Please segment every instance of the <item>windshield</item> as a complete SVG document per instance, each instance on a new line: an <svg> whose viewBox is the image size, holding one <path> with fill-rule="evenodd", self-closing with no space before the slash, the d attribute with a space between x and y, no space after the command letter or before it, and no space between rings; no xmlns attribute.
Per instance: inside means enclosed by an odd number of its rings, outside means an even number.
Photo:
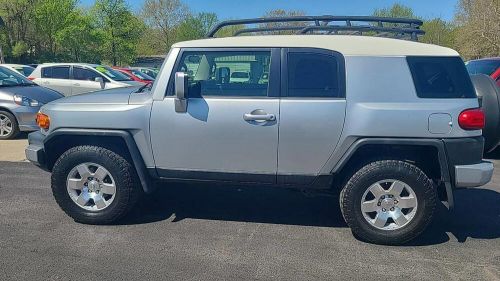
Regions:
<svg viewBox="0 0 500 281"><path fill-rule="evenodd" d="M105 75L115 81L132 81L132 79L126 75L118 71L106 66L96 66L95 69L101 73Z"/></svg>
<svg viewBox="0 0 500 281"><path fill-rule="evenodd" d="M470 61L466 66L469 73L470 74L484 74L489 76L493 74L500 66L500 60L480 60L476 61Z"/></svg>
<svg viewBox="0 0 500 281"><path fill-rule="evenodd" d="M23 76L16 72L11 70L4 67L0 67L0 87L17 86L28 86L35 85L35 84Z"/></svg>
<svg viewBox="0 0 500 281"><path fill-rule="evenodd" d="M149 81L153 81L155 79L150 76L137 70L131 70L131 71L134 75L140 79Z"/></svg>

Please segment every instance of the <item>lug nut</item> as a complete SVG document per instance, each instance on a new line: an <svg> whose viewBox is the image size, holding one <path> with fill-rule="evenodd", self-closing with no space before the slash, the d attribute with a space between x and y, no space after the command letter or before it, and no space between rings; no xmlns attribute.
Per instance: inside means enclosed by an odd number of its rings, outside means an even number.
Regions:
<svg viewBox="0 0 500 281"><path fill-rule="evenodd" d="M381 206L381 204L382 203L378 202L377 206Z"/></svg>
<svg viewBox="0 0 500 281"><path fill-rule="evenodd" d="M395 199L394 204L398 204L398 201L396 200Z"/></svg>
<svg viewBox="0 0 500 281"><path fill-rule="evenodd" d="M386 209L384 208L381 210L384 212L386 212Z"/></svg>
<svg viewBox="0 0 500 281"><path fill-rule="evenodd" d="M394 211L394 207L393 206L390 210L390 211Z"/></svg>

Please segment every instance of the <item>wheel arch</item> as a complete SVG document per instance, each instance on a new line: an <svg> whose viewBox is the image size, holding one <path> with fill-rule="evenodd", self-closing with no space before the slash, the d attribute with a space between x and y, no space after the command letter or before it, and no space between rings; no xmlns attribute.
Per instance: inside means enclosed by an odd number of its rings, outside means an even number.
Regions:
<svg viewBox="0 0 500 281"><path fill-rule="evenodd" d="M60 129L51 132L43 142L46 158L46 167L50 172L56 161L64 152L73 147L81 145L95 145L109 149L121 155L131 161L139 177L144 192L149 193L154 192L154 186L148 173L146 166L137 146L135 141L132 136L128 131L120 130L77 129Z"/></svg>
<svg viewBox="0 0 500 281"><path fill-rule="evenodd" d="M344 183L351 174L365 164L379 160L400 160L409 162L414 164L422 170L437 183L440 196L448 202L449 208L453 208L454 204L452 181L444 142L439 139L409 139L387 138L367 138L357 140L348 148L330 172L340 179L338 182Z"/></svg>

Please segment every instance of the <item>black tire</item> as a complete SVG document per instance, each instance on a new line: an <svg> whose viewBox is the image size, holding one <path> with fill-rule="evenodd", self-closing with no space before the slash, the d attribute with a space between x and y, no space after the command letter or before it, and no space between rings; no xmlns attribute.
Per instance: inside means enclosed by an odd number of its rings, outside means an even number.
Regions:
<svg viewBox="0 0 500 281"><path fill-rule="evenodd" d="M485 114L485 127L483 130L483 135L485 139L485 152L491 152L499 145L500 141L500 89L491 77L482 74L480 75L472 75L471 78L477 94L482 100L482 108Z"/></svg>
<svg viewBox="0 0 500 281"><path fill-rule="evenodd" d="M9 134L2 136L0 133L0 140L6 140L15 138L20 132L20 131L17 120L14 115L7 111L0 110L0 116L2 116L2 115L9 119L12 125L12 130Z"/></svg>
<svg viewBox="0 0 500 281"><path fill-rule="evenodd" d="M142 193L142 189L138 180L134 167L125 158L118 154L105 148L94 146L79 146L70 149L61 155L54 165L52 172L51 183L52 191L56 201L66 214L73 218L77 222L97 225L106 224L111 224L116 222L128 213L134 206ZM77 205L70 197L67 190L67 179L71 170L78 165L87 162L97 163L108 170L114 178L116 187L116 191L114 200L109 206L102 210L92 211L87 210Z"/></svg>
<svg viewBox="0 0 500 281"><path fill-rule="evenodd" d="M341 192L340 199L341 210L344 218L355 236L361 240L371 243L389 245L400 245L412 240L421 234L426 228L432 220L437 204L437 192L432 181L418 167L406 162L394 160L385 160L373 162L365 166L355 173L349 180ZM379 229L369 223L364 217L361 208L362 197L370 186L380 181L389 179L402 181L411 187L415 193L418 203L415 215L407 224L398 229L392 230L387 230Z"/></svg>

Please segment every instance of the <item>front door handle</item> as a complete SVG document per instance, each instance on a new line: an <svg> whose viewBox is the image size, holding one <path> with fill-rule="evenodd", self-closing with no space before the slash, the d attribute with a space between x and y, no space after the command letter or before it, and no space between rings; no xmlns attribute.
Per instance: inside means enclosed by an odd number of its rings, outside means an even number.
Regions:
<svg viewBox="0 0 500 281"><path fill-rule="evenodd" d="M77 83L72 84L75 86L81 86L79 85L81 84Z"/></svg>
<svg viewBox="0 0 500 281"><path fill-rule="evenodd" d="M273 114L269 114L263 111L264 110L257 109L259 110L255 110L250 113L248 113L244 114L243 119L246 121L252 121L261 122L270 121L274 121L276 120L276 116Z"/></svg>

